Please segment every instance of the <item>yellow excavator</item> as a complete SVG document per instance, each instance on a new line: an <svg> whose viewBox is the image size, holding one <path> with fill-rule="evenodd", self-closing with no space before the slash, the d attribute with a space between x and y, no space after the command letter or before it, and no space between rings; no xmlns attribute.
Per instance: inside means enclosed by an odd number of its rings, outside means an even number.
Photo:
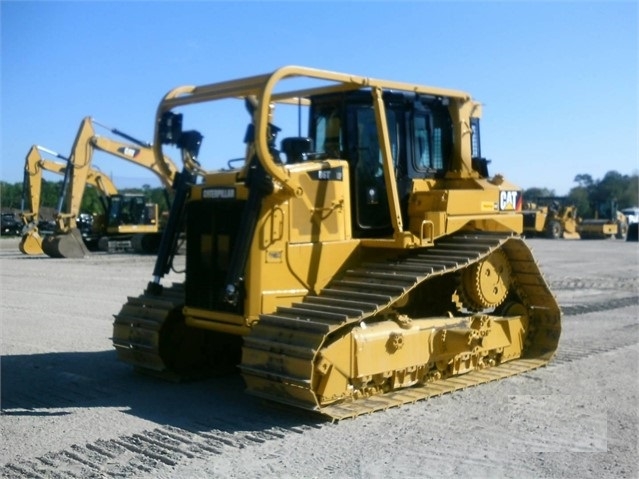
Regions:
<svg viewBox="0 0 639 479"><path fill-rule="evenodd" d="M338 420L405 404L545 366L554 354L560 337L561 311L523 237L522 190L498 174L490 177L480 147L481 105L464 92L289 65L267 74L206 85L177 87L162 99L157 109L154 149L159 162L165 145L180 149L184 166L176 182L176 191L153 274L143 294L130 297L115 316L112 342L120 359L143 371L173 379L239 366L250 394L289 406L308 409ZM233 102L249 116L243 138L246 154L242 167L213 171L205 170L198 160L204 130L182 130L182 119L191 105L208 106L212 116L221 104L226 115ZM186 220L186 270L184 283L164 285L161 278L171 270L181 221ZM299 110L298 136L284 137L278 150L276 116L290 108ZM301 135L301 118L308 118L308 133Z"/></svg>
<svg viewBox="0 0 639 479"><path fill-rule="evenodd" d="M77 222L82 224L78 226L85 245L97 247L101 239L109 242L101 248L107 250L112 243L117 243L121 250L144 252L141 244L134 247L130 245L130 235L146 228L148 224L158 224L158 208L156 204L147 203L143 195L131 194L121 195L108 176L91 167L86 179L86 184L99 190L105 214L92 215L82 214L77 215ZM25 254L43 254L42 241L38 226L42 177L42 171L48 171L63 175L67 175L68 158L54 151L38 145L33 145L27 154L23 187L22 217L24 225L22 238L18 248ZM42 158L40 151L45 152L65 161L64 163ZM25 198L28 192L30 209L25 211ZM139 223L133 222L131 218L137 218ZM153 226L152 231L157 231Z"/></svg>
<svg viewBox="0 0 639 479"><path fill-rule="evenodd" d="M72 167L68 169L63 184L64 191L58 209L55 233L43 239L42 248L47 255L53 257L75 258L85 256L88 252L77 223L80 205L91 167L94 150L99 150L129 161L151 170L159 177L167 192L167 198L177 171L176 166L168 156L156 162L151 145L140 141L116 129L108 127L86 116L82 121L75 139L69 161ZM117 237L116 242L135 242L140 248L152 250L158 247L160 227L157 206L150 208L146 205L142 197L130 198L120 195L116 195L109 198L110 203L107 217L106 234ZM94 123L132 142L125 143L95 134Z"/></svg>
<svg viewBox="0 0 639 479"><path fill-rule="evenodd" d="M21 252L28 255L44 254L42 247L42 239L38 227L40 214L42 176L44 170L57 174L66 175L68 166L68 158L54 151L39 145L33 145L26 156L23 186L22 211L21 216L24 224L22 236L19 246ZM88 185L97 188L103 196L108 197L117 195L118 191L108 176L98 170L91 168L86 179ZM62 162L55 161L43 158L40 152L44 152L64 161ZM29 210L25 208L28 196Z"/></svg>

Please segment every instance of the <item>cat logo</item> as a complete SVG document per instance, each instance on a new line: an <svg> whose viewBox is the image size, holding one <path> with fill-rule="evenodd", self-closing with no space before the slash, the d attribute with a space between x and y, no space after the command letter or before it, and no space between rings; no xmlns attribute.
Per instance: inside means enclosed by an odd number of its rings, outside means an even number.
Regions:
<svg viewBox="0 0 639 479"><path fill-rule="evenodd" d="M235 199L235 189L226 187L215 187L211 188L204 188L202 191L202 199Z"/></svg>
<svg viewBox="0 0 639 479"><path fill-rule="evenodd" d="M522 196L520 191L501 191L499 199L499 211L521 211L521 202Z"/></svg>
<svg viewBox="0 0 639 479"><path fill-rule="evenodd" d="M139 154L140 150L132 147L119 147L117 151L123 155L131 158L135 158Z"/></svg>

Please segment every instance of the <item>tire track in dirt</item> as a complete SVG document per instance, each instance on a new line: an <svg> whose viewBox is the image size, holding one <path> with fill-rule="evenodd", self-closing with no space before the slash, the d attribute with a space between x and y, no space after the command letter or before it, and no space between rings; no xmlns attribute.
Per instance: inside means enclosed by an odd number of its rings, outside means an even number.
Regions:
<svg viewBox="0 0 639 479"><path fill-rule="evenodd" d="M48 453L38 458L14 461L0 467L0 477L25 479L78 477L85 478L111 478L130 477L141 474L152 474L165 468L174 466L183 461L210 458L211 454L221 454L230 449L240 449L258 446L267 442L280 440L291 434L302 434L311 429L324 427L326 423L309 420L286 426L274 426L270 423L240 418L234 421L218 420L215 424L204 422L193 423L191 427L180 427L165 425L149 430L108 440L100 440L83 445L74 445L62 451ZM605 342L598 338L598 345L593 348L591 344L581 344L573 340L561 342L556 357L547 367L552 368L560 367L565 364L634 345L637 341L638 324L629 324L619 329L619 334L610 334ZM615 298L601 302L564 308L564 315L573 316L635 306L639 303L639 298L633 297ZM547 438L536 446L564 450L571 444L549 443ZM534 446L530 441L515 445L522 448ZM485 467L483 458L476 458L478 467ZM582 446L587 450L600 447L599 442L594 445ZM228 430L215 428L221 424L228 423ZM101 387L94 390L97 395L107 392ZM590 426L593 430L601 425L595 421ZM615 282L611 282L612 289L616 289ZM66 400L75 401L73 395ZM81 396L88 395L85 389ZM94 396L90 390L88 396Z"/></svg>
<svg viewBox="0 0 639 479"><path fill-rule="evenodd" d="M522 395L510 395L504 405L504 413L510 428L518 432L508 441L508 450L514 453L527 452L543 453L568 452L587 452L591 453L607 451L608 429L607 422L606 405L586 400L579 396L573 396L559 407L549 409L548 396L543 394ZM533 422L526 419L526 415L531 415L537 419Z"/></svg>
<svg viewBox="0 0 639 479"><path fill-rule="evenodd" d="M611 311L617 309L639 305L639 296L629 296L631 297L615 298L595 303L572 305L562 307L562 311L565 316L573 316L596 312Z"/></svg>
<svg viewBox="0 0 639 479"><path fill-rule="evenodd" d="M568 339L560 340L557 352L553 360L547 367L552 368L567 363L625 348L637 344L639 337L639 325L636 321L612 330L608 334L595 338L595 341L584 342L576 339ZM562 307L564 316L577 316L592 313L608 311L639 306L639 297L635 296L615 298L599 302Z"/></svg>
<svg viewBox="0 0 639 479"><path fill-rule="evenodd" d="M550 280L549 284L551 291L564 290L581 290L585 289L604 290L613 290L632 291L636 293L639 289L639 278L632 276L623 279L614 277L606 278L578 278L566 277Z"/></svg>
<svg viewBox="0 0 639 479"><path fill-rule="evenodd" d="M44 408L54 410L72 407L77 404L98 403L126 392L126 388L116 385L106 385L94 378L67 371L57 371L47 368L32 375L28 388L22 383L14 389L10 388L3 388L1 397L2 409L3 414L15 414L21 411L31 411ZM56 389L52 390L51 384L56 384ZM11 358L4 358L5 362Z"/></svg>
<svg viewBox="0 0 639 479"><path fill-rule="evenodd" d="M290 434L302 433L317 426L303 424L287 428L279 426L258 430L230 432L216 429L204 430L196 428L189 430L172 426L165 426L109 440L101 440L85 445L74 445L63 451L48 453L33 460L27 460L10 463L0 468L0 476L8 478L59 478L77 477L82 478L133 477L137 474L150 474L163 468L177 465L180 461L211 458L211 454L222 454L229 449L241 449L256 446L269 441L281 439ZM252 423L251 428L260 428L259 424Z"/></svg>

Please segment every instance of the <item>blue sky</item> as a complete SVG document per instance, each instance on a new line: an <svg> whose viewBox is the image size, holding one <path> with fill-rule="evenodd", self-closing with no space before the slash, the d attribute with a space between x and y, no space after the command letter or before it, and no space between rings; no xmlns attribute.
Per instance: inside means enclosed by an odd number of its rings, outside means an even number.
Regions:
<svg viewBox="0 0 639 479"><path fill-rule="evenodd" d="M209 83L269 72L281 66L294 64L367 76L465 90L484 104L482 127L482 153L491 160L490 172L500 173L523 188L547 187L559 194L567 194L577 174L587 173L598 179L611 169L629 175L639 171L638 134L638 5L637 1L578 2L399 2L381 1L321 2L133 2L33 2L0 0L1 58L1 107L0 180L21 182L25 155L32 144L40 144L68 156L80 121L85 115L146 141L152 141L155 108L165 92L179 85ZM118 187L160 183L147 170L99 152L93 164L109 174ZM218 145L207 144L199 159L206 168L220 168L243 151L242 137L229 137Z"/></svg>

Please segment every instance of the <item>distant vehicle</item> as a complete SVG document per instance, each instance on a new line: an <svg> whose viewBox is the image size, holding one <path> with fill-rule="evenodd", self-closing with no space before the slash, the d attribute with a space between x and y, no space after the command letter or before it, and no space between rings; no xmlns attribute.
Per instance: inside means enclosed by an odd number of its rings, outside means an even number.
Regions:
<svg viewBox="0 0 639 479"><path fill-rule="evenodd" d="M584 219L578 224L578 232L582 239L599 239L614 238L625 240L628 232L628 219L622 212L617 209L617 202L614 198L607 201L594 203L594 208L595 214L594 218Z"/></svg>
<svg viewBox="0 0 639 479"><path fill-rule="evenodd" d="M537 197L534 202L527 203L523 212L524 234L531 236L543 236L550 239L569 238L575 239L579 237L577 233L577 207L566 197Z"/></svg>
<svg viewBox="0 0 639 479"><path fill-rule="evenodd" d="M629 207L631 208L626 208L620 211L626 216L628 224L630 224L639 223L639 207Z"/></svg>
<svg viewBox="0 0 639 479"><path fill-rule="evenodd" d="M0 221L0 234L4 236L5 235L16 236L21 234L22 226L22 222L12 213L2 213Z"/></svg>

